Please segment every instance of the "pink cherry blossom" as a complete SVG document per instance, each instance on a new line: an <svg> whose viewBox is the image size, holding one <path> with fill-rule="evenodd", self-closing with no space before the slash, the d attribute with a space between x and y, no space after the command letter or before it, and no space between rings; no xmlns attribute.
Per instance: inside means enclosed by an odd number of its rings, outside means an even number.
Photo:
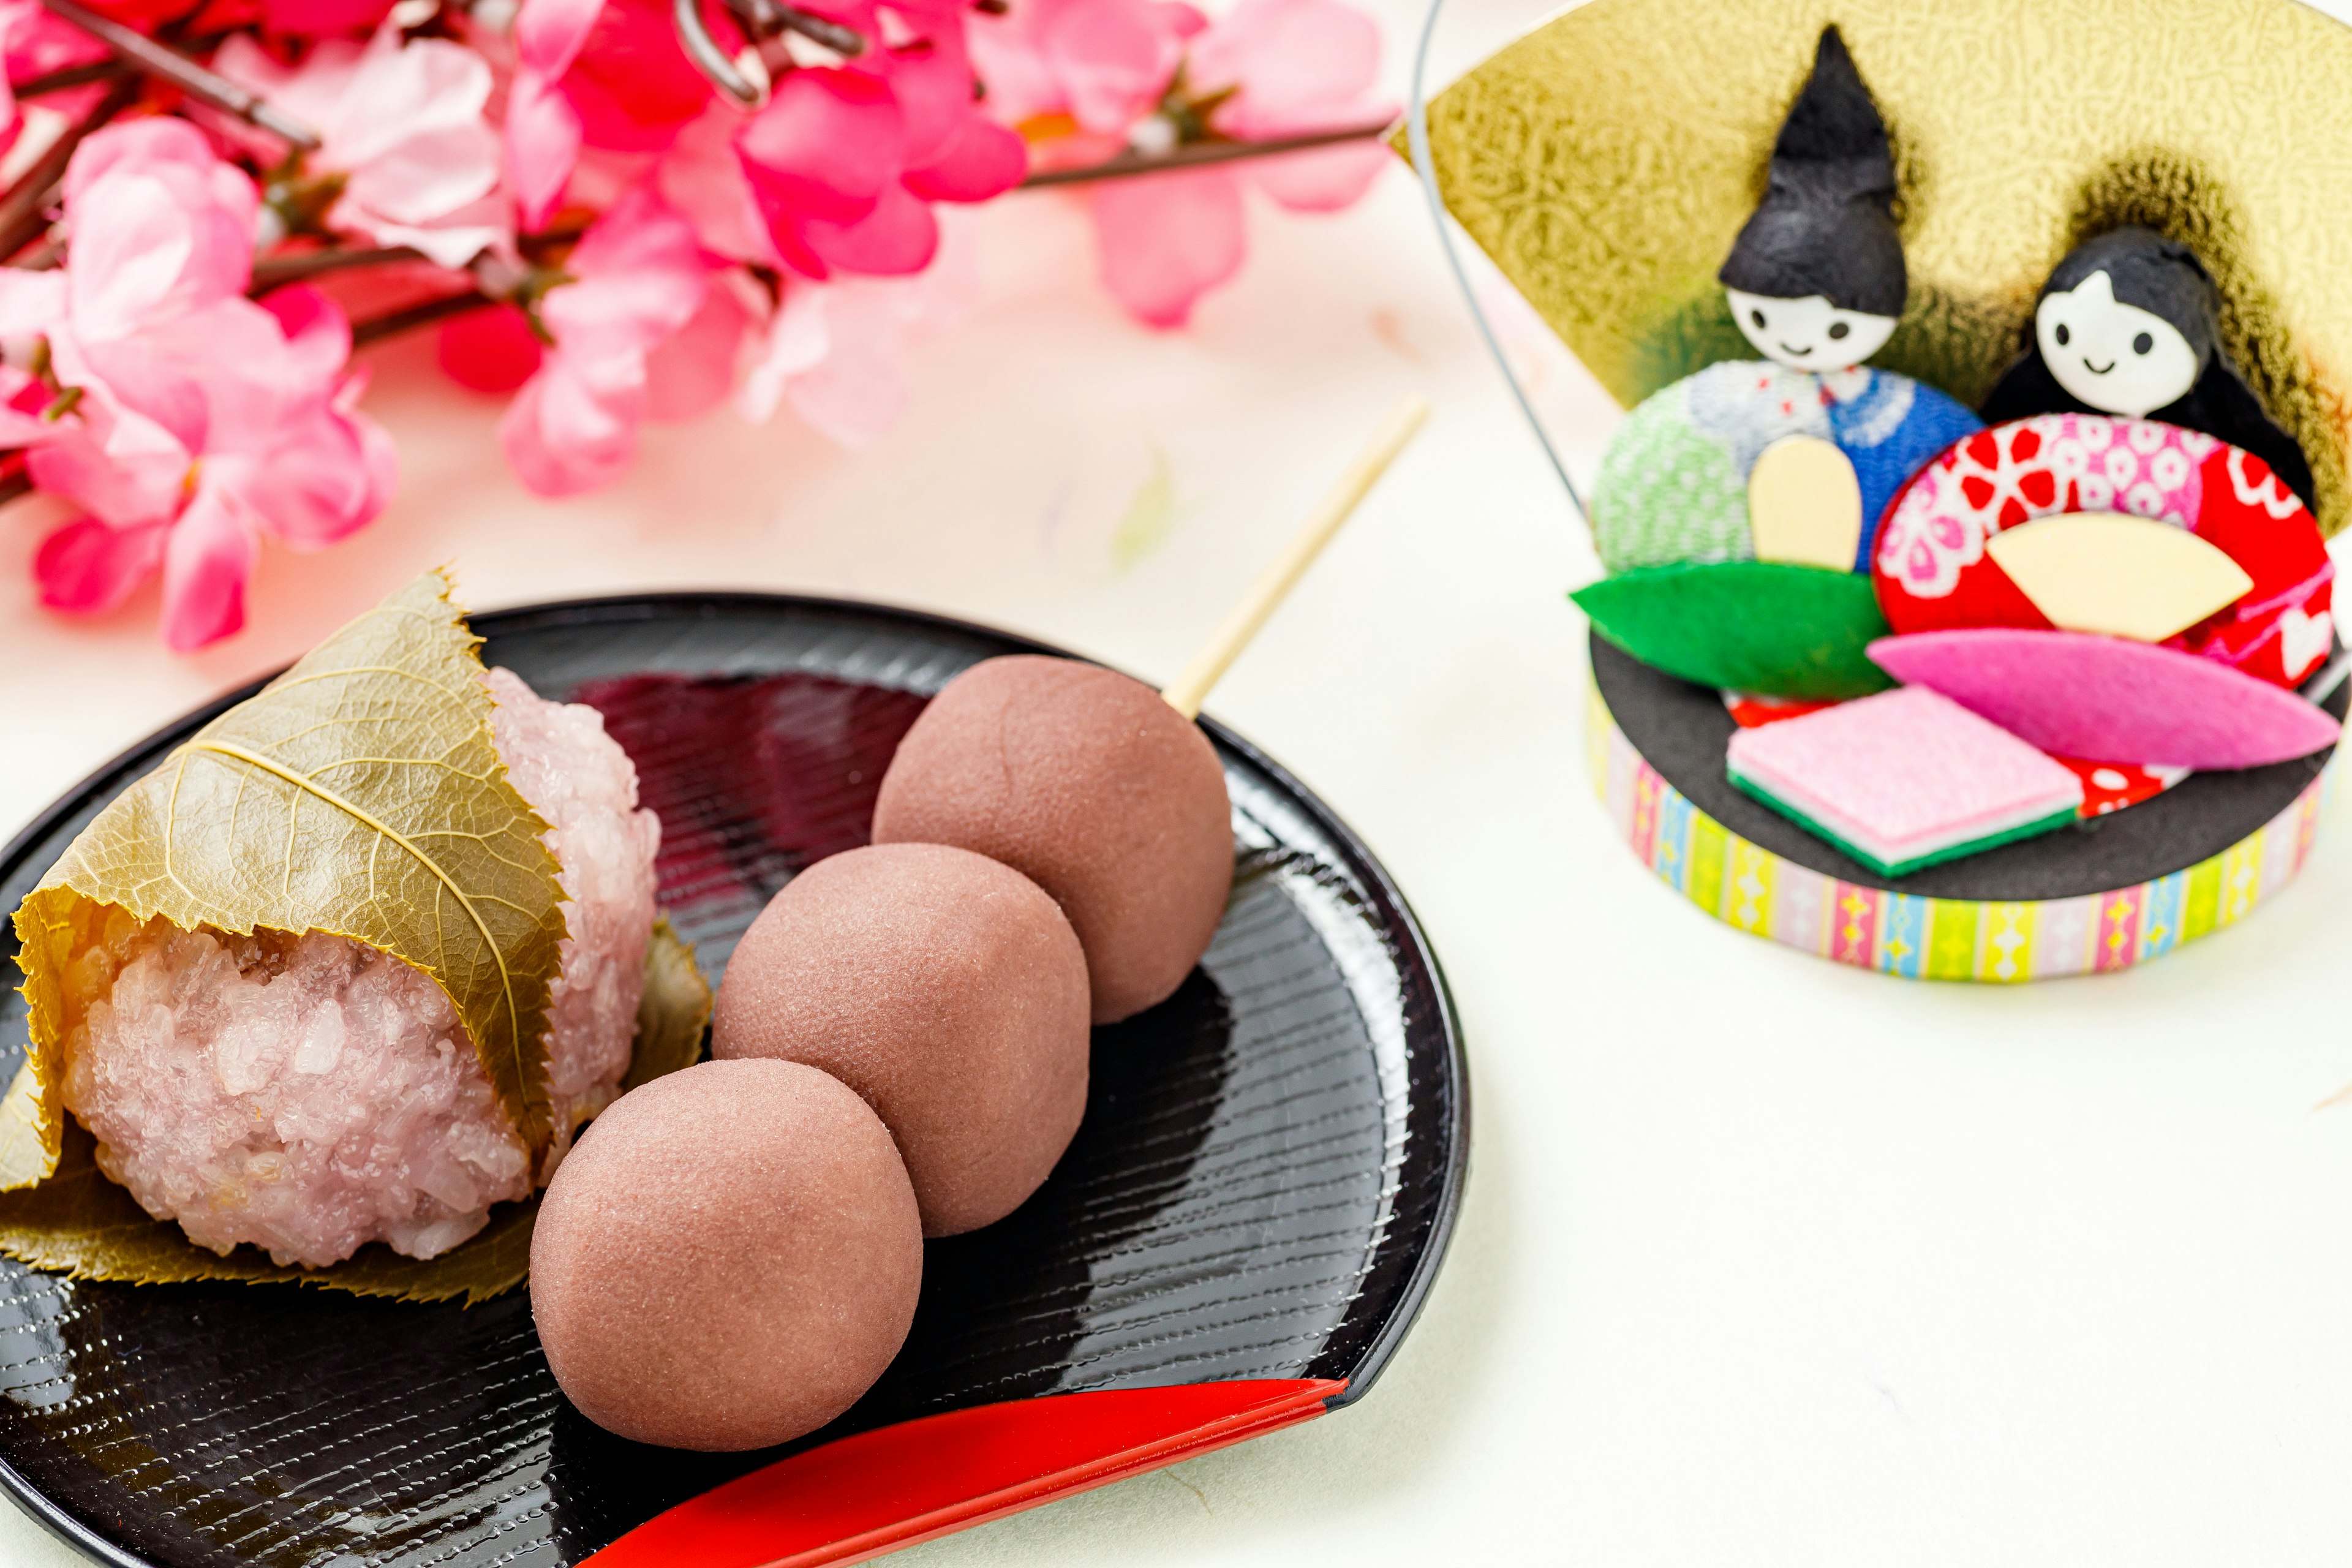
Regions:
<svg viewBox="0 0 2352 1568"><path fill-rule="evenodd" d="M499 177L500 144L483 115L493 88L491 70L479 53L446 39L424 38L404 43L398 28L386 26L366 44L333 38L314 46L297 67L283 66L245 34L233 35L215 54L214 69L257 92L321 135L321 146L303 160L307 174L343 175L343 190L327 216L329 226L385 246L410 246L444 267L459 267L503 236L500 207L491 196Z"/></svg>
<svg viewBox="0 0 2352 1568"><path fill-rule="evenodd" d="M981 288L974 226L951 218L943 225L940 256L925 272L913 278L846 278L823 284L795 280L787 283L782 303L747 339L749 366L735 397L737 410L751 423L763 423L787 405L802 421L840 445L855 449L875 445L902 417L913 394L907 353L914 338L952 324L971 310Z"/></svg>
<svg viewBox="0 0 2352 1568"><path fill-rule="evenodd" d="M0 271L0 337L44 332L61 395L57 416L27 431L16 418L0 421L0 437L28 446L33 483L87 510L45 540L35 563L45 604L71 612L110 608L160 566L163 575L165 642L177 650L200 647L241 626L243 590L264 532L296 549L320 549L370 521L389 500L395 467L389 437L353 408L363 380L347 373L351 330L341 310L310 288L286 289L257 303L246 298L257 195L248 178L213 155L201 134L183 121L152 119L105 129L78 149L63 185L70 258L62 272Z"/></svg>
<svg viewBox="0 0 2352 1568"><path fill-rule="evenodd" d="M502 417L499 432L509 460L527 486L543 495L564 496L599 487L619 477L634 458L639 425L654 413L648 361L701 313L710 289L711 258L701 249L688 221L651 189L641 187L626 195L591 226L564 265L573 280L548 290L538 312L554 344ZM719 356L731 374L736 344L697 342L695 352Z"/></svg>
<svg viewBox="0 0 2352 1568"><path fill-rule="evenodd" d="M1018 184L1027 168L1025 149L1016 135L984 114L974 101L974 77L960 8L858 7L845 17L881 43L843 66L794 69L776 84L770 100L734 135L733 145L777 260L803 277L824 279L835 274L909 275L928 267L940 241L932 203L984 201Z"/></svg>
<svg viewBox="0 0 2352 1568"><path fill-rule="evenodd" d="M972 28L973 52L990 83L996 113L1017 123L1058 116L1078 128L1076 162L1092 162L1120 145L1169 146L1184 132L1164 107L1178 87L1188 102L1207 105L1207 129L1217 136L1250 142L1377 122L1393 110L1365 100L1378 75L1378 34L1370 19L1336 0L1243 0L1214 23L1169 0L1046 0L1000 20L982 19ZM1333 211L1353 204L1390 159L1384 147L1370 142L1105 184L1088 191L1105 285L1129 312L1156 328L1182 326L1200 298L1237 273L1247 249L1242 191L1250 185L1293 211Z"/></svg>
<svg viewBox="0 0 2352 1568"><path fill-rule="evenodd" d="M690 222L703 248L730 259L774 268L782 266L743 163L735 151L735 137L747 122L740 110L715 103L681 131L656 167L655 177L663 197Z"/></svg>
<svg viewBox="0 0 2352 1568"><path fill-rule="evenodd" d="M709 83L687 59L677 40L670 7L657 0L524 0L513 28L516 67L507 108L505 143L508 175L526 227L541 226L561 197L584 147L624 153L660 152L702 112L714 95ZM730 24L718 17L714 35L731 38Z"/></svg>

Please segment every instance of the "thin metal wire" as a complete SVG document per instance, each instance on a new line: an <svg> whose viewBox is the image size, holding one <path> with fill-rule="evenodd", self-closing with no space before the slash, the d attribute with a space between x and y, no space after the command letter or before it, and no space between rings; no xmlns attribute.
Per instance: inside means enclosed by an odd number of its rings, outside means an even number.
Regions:
<svg viewBox="0 0 2352 1568"><path fill-rule="evenodd" d="M712 37L701 18L698 0L676 0L673 8L674 27L686 55L698 71L740 108L753 109L766 102L767 88L743 73Z"/></svg>
<svg viewBox="0 0 2352 1568"><path fill-rule="evenodd" d="M1562 458L1537 415L1529 395L1514 372L1493 327L1479 304L1448 222L1448 214L1435 178L1429 141L1424 81L1432 44L1444 0L1432 0L1417 47L1411 79L1406 125L1412 164L1425 194L1442 247L1478 331L1580 520L1590 522L1589 510Z"/></svg>

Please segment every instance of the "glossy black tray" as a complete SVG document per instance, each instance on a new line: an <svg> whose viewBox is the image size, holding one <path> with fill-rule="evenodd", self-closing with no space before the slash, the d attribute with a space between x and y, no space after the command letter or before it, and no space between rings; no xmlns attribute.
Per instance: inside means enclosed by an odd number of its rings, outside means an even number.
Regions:
<svg viewBox="0 0 2352 1568"><path fill-rule="evenodd" d="M1391 1355L1425 1297L1449 1234L1467 1167L1467 1080L1458 1034L1433 955L1398 892L1361 844L1293 778L1212 723L1234 797L1237 879L1233 904L1202 965L1168 1004L1095 1036L1091 1104L1077 1140L1045 1189L999 1226L928 1246L922 1302L908 1345L878 1386L812 1444L922 1415L1046 1394L1244 1379L1333 1378L1335 1406L1360 1396ZM713 1457L641 1447L604 1434L572 1413L546 1371L523 1291L471 1309L368 1301L291 1286L77 1284L0 1259L0 1482L54 1530L100 1561L127 1565L574 1563L666 1508L793 1451ZM664 813L661 900L715 980L750 918L800 865L863 841L882 766L926 697L976 659L1038 646L980 628L881 607L749 594L671 594L561 604L477 616L487 661L513 668L545 696L595 702L639 766L646 800ZM144 742L58 804L0 854L0 895L12 909L91 815L237 693ZM0 1082L22 1059L23 1005L11 992L0 1026Z"/></svg>

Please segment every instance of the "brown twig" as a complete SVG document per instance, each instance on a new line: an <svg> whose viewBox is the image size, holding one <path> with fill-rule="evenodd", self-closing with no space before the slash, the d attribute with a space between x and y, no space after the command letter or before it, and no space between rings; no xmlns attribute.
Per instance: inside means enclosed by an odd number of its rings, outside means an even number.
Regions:
<svg viewBox="0 0 2352 1568"><path fill-rule="evenodd" d="M345 268L426 259L422 253L407 246L362 248L331 247L258 259L253 264L251 291L257 293L291 282Z"/></svg>
<svg viewBox="0 0 2352 1568"><path fill-rule="evenodd" d="M33 78L13 88L14 96L20 100L41 96L111 79L124 73L127 68L119 59L110 58L66 68Z"/></svg>
<svg viewBox="0 0 2352 1568"><path fill-rule="evenodd" d="M469 290L406 307L353 323L351 333L355 347L498 303L492 297L478 290Z"/></svg>
<svg viewBox="0 0 2352 1568"><path fill-rule="evenodd" d="M123 61L141 71L172 83L192 98L272 133L299 149L312 150L320 144L317 133L272 107L260 96L220 76L169 47L97 13L75 0L43 0L44 8L101 41Z"/></svg>
<svg viewBox="0 0 2352 1568"><path fill-rule="evenodd" d="M1391 132L1394 121L1259 141L1210 141L1182 144L1163 154L1148 154L1127 152L1098 163L1079 168L1037 171L1024 178L1022 188L1039 188L1136 176L1309 150L1378 138Z"/></svg>
<svg viewBox="0 0 2352 1568"><path fill-rule="evenodd" d="M27 472L19 468L18 471L0 477L0 506L33 492L34 487Z"/></svg>
<svg viewBox="0 0 2352 1568"><path fill-rule="evenodd" d="M73 153L81 142L128 107L138 96L142 86L136 78L126 74L119 79L92 110L58 137L0 202L0 258L11 258L47 229L47 208Z"/></svg>

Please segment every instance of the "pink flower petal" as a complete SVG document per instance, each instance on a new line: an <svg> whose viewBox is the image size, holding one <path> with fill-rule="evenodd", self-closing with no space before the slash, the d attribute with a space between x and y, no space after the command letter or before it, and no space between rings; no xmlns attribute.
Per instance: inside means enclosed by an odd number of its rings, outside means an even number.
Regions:
<svg viewBox="0 0 2352 1568"><path fill-rule="evenodd" d="M740 112L723 105L715 105L680 132L659 165L656 175L660 194L692 224L699 245L716 255L774 267L782 264L732 141L743 120Z"/></svg>
<svg viewBox="0 0 2352 1568"><path fill-rule="evenodd" d="M845 226L867 216L887 190L894 190L903 159L904 126L899 110L886 84L866 73L834 68L795 69L778 85L769 103L744 124L735 138L738 155L780 253L789 260L805 248L798 230L810 220Z"/></svg>
<svg viewBox="0 0 2352 1568"><path fill-rule="evenodd" d="M698 116L714 97L710 83L689 62L677 42L669 5L652 0L608 0L561 83L580 116L587 145L619 151L660 151L681 126ZM731 32L721 17L712 17L722 47L729 47Z"/></svg>
<svg viewBox="0 0 2352 1568"><path fill-rule="evenodd" d="M0 338L30 336L45 332L64 317L67 306L68 277L62 269L37 271L9 268L0 269Z"/></svg>
<svg viewBox="0 0 2352 1568"><path fill-rule="evenodd" d="M907 171L902 183L915 195L927 200L968 203L985 201L1019 184L1028 171L1027 146L1018 135L977 114L969 114L928 165Z"/></svg>
<svg viewBox="0 0 2352 1568"><path fill-rule="evenodd" d="M71 313L80 331L93 342L125 335L144 324L243 294L250 275L257 195L249 178L215 156L194 127L182 120L146 120L107 127L83 142L68 165L66 216L73 237L73 260L67 271Z"/></svg>
<svg viewBox="0 0 2352 1568"><path fill-rule="evenodd" d="M271 34L312 37L326 37L373 28L389 13L394 0L262 0L263 24Z"/></svg>
<svg viewBox="0 0 2352 1568"><path fill-rule="evenodd" d="M202 484L171 530L163 550L163 641L175 651L191 651L235 633L244 626L244 589L257 557L257 542L222 497L209 485Z"/></svg>
<svg viewBox="0 0 2352 1568"><path fill-rule="evenodd" d="M939 226L929 206L901 187L894 186L886 191L869 216L846 226L811 221L803 229L808 246L829 265L849 272L877 275L903 275L919 272L930 263L939 245Z"/></svg>
<svg viewBox="0 0 2352 1568"><path fill-rule="evenodd" d="M505 129L506 174L524 227L535 229L543 224L560 198L578 160L583 140L583 123L569 100L533 70L518 70L510 89Z"/></svg>
<svg viewBox="0 0 2352 1568"><path fill-rule="evenodd" d="M1155 109L1166 92L1183 53L1182 41L1158 7L1133 0L1081 0L1058 13L1041 39L1044 56L1065 88L1071 114L1085 130L1119 134Z"/></svg>
<svg viewBox="0 0 2352 1568"><path fill-rule="evenodd" d="M1379 33L1370 16L1335 0L1239 0L1233 9L1193 41L1188 55L1189 79L1200 89L1238 89L1217 113L1219 124L1236 126L1235 134L1262 135L1261 126L1310 110L1344 106L1371 89L1379 68Z"/></svg>
<svg viewBox="0 0 2352 1568"><path fill-rule="evenodd" d="M1067 110L1066 97L1057 73L1042 50L1044 30L1075 0L1026 0L1000 15L974 14L967 26L967 47L978 75L988 86L988 110L1005 123L1016 125L1034 117Z"/></svg>
<svg viewBox="0 0 2352 1568"><path fill-rule="evenodd" d="M751 362L735 400L737 411L748 423L763 424L772 417L782 401L790 380L818 366L830 350L830 333L825 323L823 298L828 289L815 284L793 283L786 287L781 308L771 318L751 354Z"/></svg>
<svg viewBox="0 0 2352 1568"><path fill-rule="evenodd" d="M585 44L604 5L604 0L525 0L514 16L513 37L519 68L550 80L563 75Z"/></svg>
<svg viewBox="0 0 2352 1568"><path fill-rule="evenodd" d="M44 539L36 554L33 570L43 605L71 614L98 614L117 606L161 563L167 525L159 523L118 530L90 517L80 517L59 527Z"/></svg>
<svg viewBox="0 0 2352 1568"><path fill-rule="evenodd" d="M499 423L499 437L510 466L528 489L544 496L560 497L593 490L619 479L635 458L637 425L643 415L643 394L607 400L552 363L521 390Z"/></svg>
<svg viewBox="0 0 2352 1568"><path fill-rule="evenodd" d="M1104 285L1132 314L1148 324L1165 329L1183 325L1200 296L1231 279L1239 268L1246 247L1238 184L1227 170L1206 169L1104 183L1091 193Z"/></svg>
<svg viewBox="0 0 2352 1568"><path fill-rule="evenodd" d="M732 287L712 287L697 314L679 331L648 354L646 363L646 417L659 422L681 422L698 417L724 402L733 386L736 366L753 317L740 294Z"/></svg>
<svg viewBox="0 0 2352 1568"><path fill-rule="evenodd" d="M909 165L933 162L974 108L973 74L957 18L950 15L926 35L881 52L876 62L901 112L905 133L904 158Z"/></svg>
<svg viewBox="0 0 2352 1568"><path fill-rule="evenodd" d="M1279 205L1290 210L1307 212L1339 211L1358 201L1382 172L1395 163L1394 156L1381 142L1370 141L1359 145L1346 145L1251 161L1244 176Z"/></svg>
<svg viewBox="0 0 2352 1568"><path fill-rule="evenodd" d="M477 392L503 395L516 391L539 371L546 351L521 309L503 303L461 315L444 323L438 335L437 358L444 372L461 385Z"/></svg>
<svg viewBox="0 0 2352 1568"><path fill-rule="evenodd" d="M173 172L194 182L196 197L218 205L241 205L249 218L258 200L248 178L219 159L201 131L185 120L152 116L113 123L92 134L78 147L68 163L62 187L63 199L69 205L78 201L96 180L121 167L162 176Z"/></svg>
<svg viewBox="0 0 2352 1568"><path fill-rule="evenodd" d="M204 483L220 494L245 521L292 548L310 552L337 542L373 521L388 500L397 468L389 437L370 418L331 405L282 431L280 440L264 454L207 458Z"/></svg>
<svg viewBox="0 0 2352 1568"><path fill-rule="evenodd" d="M287 372L306 384L326 386L339 375L352 353L352 335L349 321L341 307L312 285L297 285L274 290L257 303L277 321L292 356Z"/></svg>
<svg viewBox="0 0 2352 1568"><path fill-rule="evenodd" d="M828 346L824 356L815 367L785 381L785 397L799 418L836 443L858 450L877 442L900 420L911 398L911 386L905 364L904 284L859 280L824 289L822 304Z"/></svg>
<svg viewBox="0 0 2352 1568"><path fill-rule="evenodd" d="M28 451L29 474L38 489L71 500L115 527L167 522L177 509L193 459L190 452L160 426L134 413L114 408L103 393L85 397L77 416L52 427L52 438Z"/></svg>

